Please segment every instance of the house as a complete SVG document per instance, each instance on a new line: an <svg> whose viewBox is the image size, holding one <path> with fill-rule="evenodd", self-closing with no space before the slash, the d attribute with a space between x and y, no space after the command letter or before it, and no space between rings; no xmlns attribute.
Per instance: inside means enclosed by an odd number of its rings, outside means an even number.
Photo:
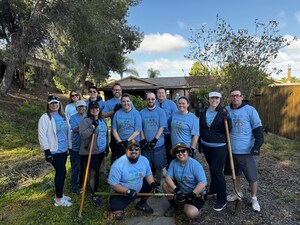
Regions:
<svg viewBox="0 0 300 225"><path fill-rule="evenodd" d="M105 99L109 99L112 98L112 91L111 91L113 83L119 83L122 87L123 93L128 93L132 95L137 95L143 98L147 92L152 92L156 93L156 90L160 87L166 88L167 98L174 100L177 93L181 96L185 96L189 98L189 95L192 89L214 85L216 85L216 80L212 77L169 77L147 78L139 78L130 76L125 78L118 80L105 86L99 88L98 90L104 92Z"/></svg>

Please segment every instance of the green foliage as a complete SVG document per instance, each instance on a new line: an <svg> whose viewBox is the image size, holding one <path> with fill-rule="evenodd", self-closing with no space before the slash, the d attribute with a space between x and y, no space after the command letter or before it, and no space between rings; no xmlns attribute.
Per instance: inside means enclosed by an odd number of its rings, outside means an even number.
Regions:
<svg viewBox="0 0 300 225"><path fill-rule="evenodd" d="M28 119L30 119L36 121L37 121L45 109L45 105L42 105L42 103L37 103L26 101L21 106L17 108L17 110L20 114L24 116Z"/></svg>
<svg viewBox="0 0 300 225"><path fill-rule="evenodd" d="M148 77L151 78L155 78L160 76L161 74L159 70L156 70L152 68L150 68L149 70L148 68L147 74L148 72Z"/></svg>
<svg viewBox="0 0 300 225"><path fill-rule="evenodd" d="M281 71L276 68L269 68L270 61L276 58L280 48L287 46L295 39L289 40L279 35L278 22L274 21L270 21L266 24L255 21L256 34L250 34L247 29L239 29L236 31L228 24L224 20L217 16L216 28L207 28L206 25L202 25L199 30L192 30L192 34L189 39L190 45L190 53L185 57L197 61L209 69L211 74L217 78L222 88L228 92L232 87L237 87L242 89L246 99L250 99L250 97L263 87L269 84L268 80L271 73L278 73Z"/></svg>
<svg viewBox="0 0 300 225"><path fill-rule="evenodd" d="M141 110L147 106L146 102L139 96L135 96L131 95L131 97L130 97L132 102L136 109L136 110L140 111Z"/></svg>
<svg viewBox="0 0 300 225"><path fill-rule="evenodd" d="M199 62L195 62L192 67L189 73L190 76L208 76L210 75L210 71L209 70L206 66Z"/></svg>

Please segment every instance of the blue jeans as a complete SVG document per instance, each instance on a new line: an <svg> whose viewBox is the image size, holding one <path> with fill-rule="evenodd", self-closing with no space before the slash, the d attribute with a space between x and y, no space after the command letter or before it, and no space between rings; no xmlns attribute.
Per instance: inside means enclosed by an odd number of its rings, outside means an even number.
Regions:
<svg viewBox="0 0 300 225"><path fill-rule="evenodd" d="M227 155L227 145L219 147L209 147L202 144L201 144L206 160L209 166L211 178L210 188L210 192L212 193L216 193L217 195L217 202L226 203L226 184L225 179L223 174L223 170L225 163Z"/></svg>
<svg viewBox="0 0 300 225"><path fill-rule="evenodd" d="M71 187L72 189L76 189L80 187L78 186L81 173L81 156L79 155L79 151L75 151L71 150L70 154L71 168Z"/></svg>

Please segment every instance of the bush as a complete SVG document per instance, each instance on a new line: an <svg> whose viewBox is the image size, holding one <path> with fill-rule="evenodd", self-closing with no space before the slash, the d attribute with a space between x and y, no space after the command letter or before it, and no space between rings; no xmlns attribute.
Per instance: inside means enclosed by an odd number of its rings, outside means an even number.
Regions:
<svg viewBox="0 0 300 225"><path fill-rule="evenodd" d="M130 97L133 104L136 109L136 110L140 111L141 110L147 106L146 102L139 96L135 96L131 95L131 97Z"/></svg>

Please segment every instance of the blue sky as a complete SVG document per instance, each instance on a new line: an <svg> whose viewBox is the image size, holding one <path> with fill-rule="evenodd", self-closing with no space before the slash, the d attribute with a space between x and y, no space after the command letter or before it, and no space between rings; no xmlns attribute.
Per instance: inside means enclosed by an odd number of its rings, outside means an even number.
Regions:
<svg viewBox="0 0 300 225"><path fill-rule="evenodd" d="M147 77L147 70L151 68L159 70L164 77L181 76L187 75L193 63L184 57L189 50L189 46L188 38L192 36L190 29L197 29L203 24L207 24L208 27L213 27L216 21L217 14L235 29L248 29L253 35L255 18L260 22L265 23L271 20L275 20L279 22L280 34L284 36L295 36L300 39L300 0L192 0L144 0L137 6L129 9L128 24L139 27L140 31L144 32L145 37L138 50L128 55L128 57L133 59L136 63L130 66L138 70L140 77ZM300 77L300 41L296 41L290 46L280 50L279 57L271 63L284 71L280 75L272 76L275 78L286 76L288 63L292 69L292 76Z"/></svg>

